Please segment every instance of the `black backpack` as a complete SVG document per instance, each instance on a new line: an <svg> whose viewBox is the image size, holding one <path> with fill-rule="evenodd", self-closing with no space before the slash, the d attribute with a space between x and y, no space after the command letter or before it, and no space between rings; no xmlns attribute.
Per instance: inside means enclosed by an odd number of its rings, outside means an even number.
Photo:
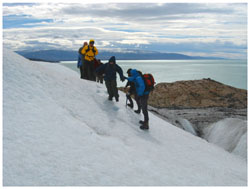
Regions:
<svg viewBox="0 0 250 189"><path fill-rule="evenodd" d="M94 47L94 45L92 49L90 49L90 46L88 44L88 49L86 50L86 54L88 51L92 50L95 55L96 51Z"/></svg>
<svg viewBox="0 0 250 189"><path fill-rule="evenodd" d="M81 52L83 48L84 47L80 47L78 51L79 54L83 54Z"/></svg>

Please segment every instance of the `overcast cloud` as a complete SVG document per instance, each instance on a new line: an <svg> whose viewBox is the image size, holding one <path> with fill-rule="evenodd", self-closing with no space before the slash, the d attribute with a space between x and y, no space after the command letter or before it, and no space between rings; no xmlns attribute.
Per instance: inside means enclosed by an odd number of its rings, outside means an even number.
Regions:
<svg viewBox="0 0 250 189"><path fill-rule="evenodd" d="M3 4L3 43L10 48L14 50L41 49L67 49L76 50L81 46L83 42L93 38L96 42L96 46L100 49L111 48L119 49L124 48L148 50L154 51L182 53L188 55L216 56L228 58L247 58L247 4L242 3L224 4L220 3L216 4L208 3L209 4L191 3L186 4L180 3L168 3L164 4L150 3L121 3L113 4L109 3L101 4L70 4L56 3L10 4Z"/></svg>

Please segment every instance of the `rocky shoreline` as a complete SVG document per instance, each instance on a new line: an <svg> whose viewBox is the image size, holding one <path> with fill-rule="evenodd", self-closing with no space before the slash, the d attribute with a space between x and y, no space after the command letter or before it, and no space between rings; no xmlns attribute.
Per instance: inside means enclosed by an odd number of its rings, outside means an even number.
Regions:
<svg viewBox="0 0 250 189"><path fill-rule="evenodd" d="M218 146L229 152L242 157L242 158L247 159L247 90L235 88L210 79L204 79L200 80L179 81L172 83L160 83L156 85L154 90L150 94L148 102L148 110L175 126ZM123 91L127 93L128 89L120 88Z"/></svg>
<svg viewBox="0 0 250 189"><path fill-rule="evenodd" d="M219 107L239 109L247 107L247 91L243 89L238 89L218 82L209 78L207 79L197 80L179 81L172 83L160 83L156 85L154 91L150 94L149 101L149 105L159 108L172 108L176 109L195 108L202 108Z"/></svg>
<svg viewBox="0 0 250 189"><path fill-rule="evenodd" d="M176 126L180 128L184 129L180 121L182 119L188 120L197 133L198 136L202 137L204 128L214 123L226 118L238 118L243 120L247 120L247 90L235 88L218 82L209 78L207 79L197 80L179 81L172 83L160 83L156 85L154 91L150 93L149 100L148 102L150 111ZM127 92L126 88L120 88L121 91Z"/></svg>

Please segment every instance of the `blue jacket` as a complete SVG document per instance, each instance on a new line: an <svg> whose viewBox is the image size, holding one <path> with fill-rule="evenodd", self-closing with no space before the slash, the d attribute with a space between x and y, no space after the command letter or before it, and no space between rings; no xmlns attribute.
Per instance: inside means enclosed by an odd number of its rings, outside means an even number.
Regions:
<svg viewBox="0 0 250 189"><path fill-rule="evenodd" d="M123 72L121 68L121 67L116 64L115 57L113 57L115 56L111 57L108 63L102 65L96 69L96 72L100 74L100 73L104 73L105 74L104 78L105 82L107 80L116 80L116 72L118 72L120 76L120 78L123 82L124 80ZM114 64L110 64L110 62L114 62Z"/></svg>
<svg viewBox="0 0 250 189"><path fill-rule="evenodd" d="M80 68L78 67L82 66L82 55L78 53L78 58L77 67Z"/></svg>
<svg viewBox="0 0 250 189"><path fill-rule="evenodd" d="M145 84L143 79L139 73L138 74L137 70L133 69L129 72L131 73L131 77L128 77L127 80L135 83L136 91L137 95L140 96L146 95L149 94L149 91L145 91Z"/></svg>

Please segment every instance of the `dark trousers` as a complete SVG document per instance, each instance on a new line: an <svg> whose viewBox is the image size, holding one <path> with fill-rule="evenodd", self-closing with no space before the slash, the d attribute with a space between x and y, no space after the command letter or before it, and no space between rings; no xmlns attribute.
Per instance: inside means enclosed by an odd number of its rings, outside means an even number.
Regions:
<svg viewBox="0 0 250 189"><path fill-rule="evenodd" d="M103 81L103 75L97 74L96 75L96 82L100 82L102 85Z"/></svg>
<svg viewBox="0 0 250 189"><path fill-rule="evenodd" d="M142 110L142 112L144 116L144 122L148 122L149 120L148 111L147 107L148 103L149 94L145 95L144 95L136 98L138 98L138 103L139 107L138 105L138 110Z"/></svg>
<svg viewBox="0 0 250 189"><path fill-rule="evenodd" d="M80 78L83 79L84 79L84 72L83 65L79 67L80 71Z"/></svg>
<svg viewBox="0 0 250 189"><path fill-rule="evenodd" d="M116 80L105 80L105 84L110 98L114 97L117 98L119 97L117 86L117 84Z"/></svg>
<svg viewBox="0 0 250 189"><path fill-rule="evenodd" d="M94 61L92 61L84 60L83 69L84 73L83 76L84 74L84 79L90 80L92 81L96 81L95 71L94 66Z"/></svg>
<svg viewBox="0 0 250 189"><path fill-rule="evenodd" d="M138 108L139 110L139 99L137 93L136 95L136 91L135 93L130 91L129 90L129 94L127 96L128 99L130 104L131 104L131 107L134 107L134 105L131 95L134 95L135 100Z"/></svg>
<svg viewBox="0 0 250 189"><path fill-rule="evenodd" d="M129 102L132 108L134 106L133 103L133 101L131 97L131 94L128 94L126 95Z"/></svg>

